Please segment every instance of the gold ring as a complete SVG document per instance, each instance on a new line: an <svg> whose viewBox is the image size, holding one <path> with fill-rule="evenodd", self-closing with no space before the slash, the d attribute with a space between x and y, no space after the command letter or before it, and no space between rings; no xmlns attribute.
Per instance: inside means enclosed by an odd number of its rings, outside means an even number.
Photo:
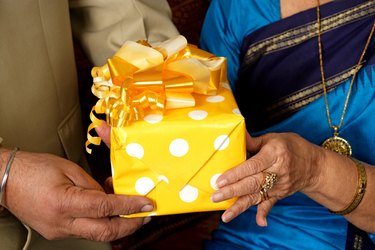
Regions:
<svg viewBox="0 0 375 250"><path fill-rule="evenodd" d="M275 173L264 171L263 174L264 175L264 179L260 187L260 191L259 192L261 196L261 202L268 199L269 198L268 193L269 190L273 187L277 180L277 176L276 173Z"/></svg>

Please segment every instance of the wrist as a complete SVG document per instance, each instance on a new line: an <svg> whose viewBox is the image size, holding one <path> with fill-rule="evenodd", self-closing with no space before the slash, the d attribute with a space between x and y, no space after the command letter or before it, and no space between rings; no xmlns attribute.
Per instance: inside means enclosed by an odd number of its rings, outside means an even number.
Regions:
<svg viewBox="0 0 375 250"><path fill-rule="evenodd" d="M8 158L11 151L11 150L8 149L4 147L0 144L0 182L3 175L4 171L5 170Z"/></svg>
<svg viewBox="0 0 375 250"><path fill-rule="evenodd" d="M355 163L350 158L325 149L320 150L321 155L318 159L316 168L317 167L319 175L312 187L302 191L312 199L331 210L336 211L341 210L349 204L356 193L356 187L358 186L357 169Z"/></svg>
<svg viewBox="0 0 375 250"><path fill-rule="evenodd" d="M355 195L353 197L352 201L342 209L341 210L331 211L333 210L329 211L334 214L341 215L346 215L350 213L356 209L359 205L364 197L367 185L367 178L365 166L362 162L357 160L353 158L351 158L354 162L357 168L358 176L358 184L357 186Z"/></svg>
<svg viewBox="0 0 375 250"><path fill-rule="evenodd" d="M319 192L319 191L324 183L327 168L326 167L327 160L326 150L318 146L314 146L314 150L312 150L311 157L309 172L310 173L307 180L307 185L303 188L302 192L303 192L307 195Z"/></svg>
<svg viewBox="0 0 375 250"><path fill-rule="evenodd" d="M0 158L2 158L1 171L2 174L0 180L0 205L3 203L5 190L8 179L9 174L12 166L13 161L18 150L19 150L16 146L11 152L7 154L8 156L6 160L3 158L4 152L3 148L0 148L1 152Z"/></svg>
<svg viewBox="0 0 375 250"><path fill-rule="evenodd" d="M0 144L0 179L5 169L6 162L6 158L7 160L9 150L5 148ZM2 138L0 136L0 142Z"/></svg>

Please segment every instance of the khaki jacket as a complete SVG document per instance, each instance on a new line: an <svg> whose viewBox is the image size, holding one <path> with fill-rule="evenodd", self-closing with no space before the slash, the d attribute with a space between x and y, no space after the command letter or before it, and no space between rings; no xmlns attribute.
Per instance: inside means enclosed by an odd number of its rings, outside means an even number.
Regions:
<svg viewBox="0 0 375 250"><path fill-rule="evenodd" d="M71 19L74 33L95 65L101 65L110 56L127 40L149 39L152 43L178 34L170 19L171 15L167 0L70 0L0 0L0 6L0 136L4 139L2 145L10 148L17 146L26 151L46 152L65 157L77 163L82 163L86 128L82 128L76 71L72 40ZM48 241L21 223L7 211L3 209L0 213L0 241L3 249L80 249L110 249L109 244L100 244L83 240L71 239L56 241Z"/></svg>
<svg viewBox="0 0 375 250"><path fill-rule="evenodd" d="M0 2L0 57L0 135L4 140L3 145L9 147L19 146L22 150L41 152L47 152L66 157L73 161L78 162L83 155L84 131L82 127L77 84L76 69L73 51L69 7L70 3L71 18L74 34L81 43L94 65L101 65L127 40L147 39L152 42L162 41L178 33L171 21L171 13L166 0L69 0L29 0L25 1L4 0Z"/></svg>

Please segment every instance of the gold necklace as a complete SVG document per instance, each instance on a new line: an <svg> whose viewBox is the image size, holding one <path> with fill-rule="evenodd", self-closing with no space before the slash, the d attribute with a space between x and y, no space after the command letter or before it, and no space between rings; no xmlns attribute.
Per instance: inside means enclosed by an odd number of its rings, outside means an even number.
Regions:
<svg viewBox="0 0 375 250"><path fill-rule="evenodd" d="M340 137L339 136L339 129L341 128L345 115L347 109L348 103L350 96L355 77L361 66L361 63L367 50L375 29L375 21L374 23L366 43L359 60L355 68L350 84L349 88L344 105L341 117L338 125L333 125L331 119L329 108L326 83L324 74L323 63L322 49L321 36L321 29L320 6L320 0L317 0L317 17L318 41L319 55L320 69L322 81L322 85L324 93L326 112L329 125L333 130L333 136L325 140L321 145L325 148L343 155L350 156L352 155L352 151L351 146L348 141Z"/></svg>

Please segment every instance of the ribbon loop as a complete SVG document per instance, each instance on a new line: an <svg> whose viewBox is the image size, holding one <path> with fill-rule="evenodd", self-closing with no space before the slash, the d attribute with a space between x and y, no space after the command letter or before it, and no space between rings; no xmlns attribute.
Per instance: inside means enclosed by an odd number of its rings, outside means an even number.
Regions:
<svg viewBox="0 0 375 250"><path fill-rule="evenodd" d="M187 44L185 37L178 36L160 44L160 46L154 48L145 41L134 42L130 41L126 42L106 64L100 67L94 67L91 73L93 78L92 93L99 98L93 110L98 114L105 114L107 123L114 127L121 127L140 119L150 112L158 112L162 114L168 109L182 108L195 106L194 94L215 95L221 83L226 81L226 62L225 58L215 56L192 45ZM100 124L99 119L93 119L94 115L90 114L92 122L88 131L88 142L85 150L90 151L87 146L91 143L97 144L99 139L89 135L89 131Z"/></svg>

